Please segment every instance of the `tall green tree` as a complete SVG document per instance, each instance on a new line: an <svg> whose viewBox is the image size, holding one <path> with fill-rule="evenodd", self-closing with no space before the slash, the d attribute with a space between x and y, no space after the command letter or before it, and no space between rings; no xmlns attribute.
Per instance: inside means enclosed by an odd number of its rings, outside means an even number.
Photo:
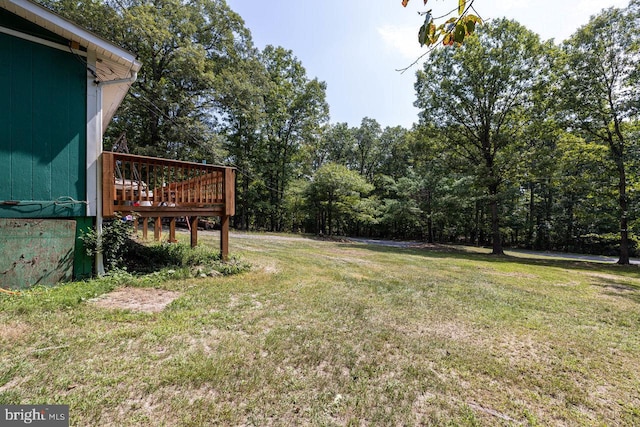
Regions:
<svg viewBox="0 0 640 427"><path fill-rule="evenodd" d="M565 59L563 87L561 92L565 101L564 107L572 113L570 126L578 128L587 134L589 139L602 143L609 147L610 156L615 164L618 176L617 187L619 212L620 246L619 264L629 264L629 200L627 192L627 175L628 149L631 142L629 135L629 119L638 113L639 92L638 77L638 55L640 51L640 39L637 29L640 22L640 2L632 1L627 9L610 8L591 18L588 24L580 28L564 45Z"/></svg>
<svg viewBox="0 0 640 427"><path fill-rule="evenodd" d="M120 11L130 32L123 35L123 46L138 54L144 65L138 78L123 106L122 117L117 127L134 135L134 148L138 153L190 160L206 159L221 161L222 157L220 150L220 141L214 131L216 112L215 95L219 94L219 77L225 69L234 68L245 50L251 48L250 34L241 18L229 8L224 0L200 0L185 2L178 0L124 0L117 3L127 8Z"/></svg>
<svg viewBox="0 0 640 427"><path fill-rule="evenodd" d="M306 142L305 147L309 164L310 173L314 172L323 165L330 162L341 164L351 168L355 164L354 157L354 148L356 145L356 129L348 127L348 123L344 123L328 124L323 127L320 138Z"/></svg>
<svg viewBox="0 0 640 427"><path fill-rule="evenodd" d="M360 127L355 130L355 134L356 144L354 148L354 153L355 167L361 175L371 182L380 163L382 147L380 143L380 137L382 133L382 129L379 123L374 119L366 117L361 120Z"/></svg>
<svg viewBox="0 0 640 427"><path fill-rule="evenodd" d="M520 134L526 112L530 105L533 87L542 82L540 64L544 53L538 36L515 22L502 19L481 27L477 32L477 36L467 38L462 46L457 49L442 49L434 51L424 65L424 69L418 73L416 86L417 94L416 106L422 110L421 121L435 123L440 130L449 149L457 153L477 180L486 190L490 206L493 254L502 254L503 250L500 229L500 205L501 187L522 148Z"/></svg>
<svg viewBox="0 0 640 427"><path fill-rule="evenodd" d="M222 161L221 140L215 131L217 113L215 100L221 86L219 76L227 69L235 67L243 58L243 52L252 48L250 34L239 15L232 11L224 0L196 0L185 2L178 0L109 0L105 2L86 0L78 2L67 0L45 0L45 4L64 16L82 23L95 32L136 54L143 65L134 84L124 100L109 129L111 140L123 132L127 133L130 148L136 153L189 160Z"/></svg>
<svg viewBox="0 0 640 427"><path fill-rule="evenodd" d="M336 231L338 225L349 219L356 219L362 199L374 188L362 176L355 171L350 170L343 165L328 162L317 170L307 188L307 198L310 206L315 215L318 231L332 236Z"/></svg>
<svg viewBox="0 0 640 427"><path fill-rule="evenodd" d="M265 107L265 98L269 83L266 71L256 52L249 52L247 58L235 67L224 70L218 77L219 87L216 91L215 100L219 114L219 132L225 136L225 148L228 154L227 160L238 169L236 187L236 214L233 220L235 228L248 229L253 226L256 209L261 203L265 187L259 179L261 162L264 152L261 140L261 130L267 118Z"/></svg>
<svg viewBox="0 0 640 427"><path fill-rule="evenodd" d="M413 154L411 150L409 132L404 128L399 125L394 127L385 127L380 136L380 146L381 146L378 172L392 177L396 179L407 175L408 169L413 163Z"/></svg>
<svg viewBox="0 0 640 427"><path fill-rule="evenodd" d="M261 57L267 73L268 87L264 99L265 112L267 119L260 131L264 149L260 167L262 176L267 186L270 209L268 214L269 222L268 227L273 231L281 231L283 227L284 208L283 204L286 187L295 176L298 168L297 157L305 140L313 138L320 132L321 127L328 119L328 106L325 99L326 84L316 79L309 79L304 68L291 51L281 47L267 46L263 51Z"/></svg>
<svg viewBox="0 0 640 427"><path fill-rule="evenodd" d="M595 234L600 235L616 231L616 212L615 189L616 173L614 164L607 155L608 148L604 145L588 142L576 135L565 134L561 139L555 152L558 167L552 183L556 189L556 196L554 218L554 229L559 238L560 246L568 250L584 250L582 243L586 235Z"/></svg>

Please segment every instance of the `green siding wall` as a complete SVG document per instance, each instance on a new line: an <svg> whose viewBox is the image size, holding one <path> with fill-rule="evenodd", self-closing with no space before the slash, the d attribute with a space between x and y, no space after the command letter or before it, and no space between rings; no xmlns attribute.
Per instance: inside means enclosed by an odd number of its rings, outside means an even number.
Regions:
<svg viewBox="0 0 640 427"><path fill-rule="evenodd" d="M25 289L37 284L44 285L54 285L61 281L71 281L74 264L74 253L76 230L76 221L65 219L6 219L0 218L0 288L9 289Z"/></svg>
<svg viewBox="0 0 640 427"><path fill-rule="evenodd" d="M85 215L86 181L86 66L81 58L69 53L0 33L0 218L11 218L76 217Z"/></svg>

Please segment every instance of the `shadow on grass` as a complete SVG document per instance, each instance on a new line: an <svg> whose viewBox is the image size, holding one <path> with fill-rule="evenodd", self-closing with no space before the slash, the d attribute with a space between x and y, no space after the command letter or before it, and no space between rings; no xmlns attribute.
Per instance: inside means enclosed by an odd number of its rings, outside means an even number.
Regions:
<svg viewBox="0 0 640 427"><path fill-rule="evenodd" d="M182 267L185 250L184 245L178 244L171 245L165 244L144 245L133 240L127 240L126 247L123 257L123 264L127 271L133 274L146 274L161 270L164 268L177 268Z"/></svg>
<svg viewBox="0 0 640 427"><path fill-rule="evenodd" d="M413 247L403 248L356 243L344 243L345 247L364 249L376 252L383 253L418 256L442 259L452 258L462 260L480 261L499 264L517 264L544 267L548 267L579 271L615 274L619 276L627 276L631 278L640 278L640 265L621 265L613 263L594 262L594 261L528 257L524 255L515 256L509 255L497 255L468 252L451 246L418 248ZM640 291L640 287L636 285L631 285L626 282L622 285L631 290Z"/></svg>
<svg viewBox="0 0 640 427"><path fill-rule="evenodd" d="M593 281L590 285L602 288L605 295L625 298L640 305L640 285L629 281L640 279L640 265L621 265L613 263L607 263L582 260L553 259L528 257L524 255L519 256L483 254L470 252L448 246L444 247L408 248L403 248L354 243L345 243L344 246L353 248L364 249L375 252L399 255L403 254L444 260L449 259L476 261L500 264L516 264L529 266L554 268L579 272L595 273L598 277L598 281Z"/></svg>

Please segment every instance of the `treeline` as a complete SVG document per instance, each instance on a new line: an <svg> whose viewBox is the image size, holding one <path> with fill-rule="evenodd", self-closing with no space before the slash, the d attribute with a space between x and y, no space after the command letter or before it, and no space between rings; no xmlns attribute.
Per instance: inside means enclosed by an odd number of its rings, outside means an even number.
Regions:
<svg viewBox="0 0 640 427"><path fill-rule="evenodd" d="M330 122L324 82L309 77L294 53L282 47L255 48L242 19L221 0L116 0L98 1L46 0L46 5L139 55L143 68L107 134L107 146L125 131L133 153L232 165L238 168L236 228L243 229L368 236L491 245L495 253L501 253L504 244L531 248L619 254L621 264L636 252L635 233L638 228L638 112L640 91L638 66L640 2L633 0L627 8L603 10L561 45L541 41L538 36L514 21L496 20L482 26L459 47L435 49L416 76L416 105L421 109L420 121L411 129L383 127L373 118L364 118L358 126Z"/></svg>

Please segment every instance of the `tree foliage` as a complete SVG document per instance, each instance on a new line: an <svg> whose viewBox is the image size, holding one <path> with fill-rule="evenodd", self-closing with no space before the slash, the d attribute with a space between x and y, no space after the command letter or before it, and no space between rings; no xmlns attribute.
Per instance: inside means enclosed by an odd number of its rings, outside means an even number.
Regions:
<svg viewBox="0 0 640 427"><path fill-rule="evenodd" d="M585 132L587 138L607 145L612 159L616 167L618 178L617 186L621 243L620 264L629 264L629 200L627 190L628 145L631 141L629 119L637 115L640 96L637 89L638 77L638 49L640 38L636 30L640 21L640 2L632 1L627 9L623 10L614 8L608 9L593 17L588 24L578 30L564 45L564 75L562 93L564 100L564 108L571 114L569 118L575 127Z"/></svg>
<svg viewBox="0 0 640 427"><path fill-rule="evenodd" d="M420 28L418 34L418 41L421 46L427 45L428 46L434 45L441 41L446 46L461 45L468 36L474 34L477 25L483 23L480 17L469 12L473 9L474 0L458 0L457 7L441 17L434 17L431 9L425 12L420 12L420 15L424 16L424 22ZM409 0L402 0L403 7L408 6ZM426 7L428 0L422 1ZM437 22L447 17L443 22Z"/></svg>
<svg viewBox="0 0 640 427"><path fill-rule="evenodd" d="M347 220L357 220L362 198L373 190L373 186L367 183L365 179L358 173L349 169L345 166L333 163L327 163L318 169L308 187L307 192L309 203L315 211L318 230L324 234L333 235L336 230L336 223L339 230Z"/></svg>
<svg viewBox="0 0 640 427"><path fill-rule="evenodd" d="M421 109L420 122L411 129L381 126L375 118L364 117L359 124L330 123L325 83L310 76L292 51L276 45L257 50L243 21L223 0L80 0L40 0L49 7L139 55L143 68L108 131L107 142L124 132L134 153L181 159L223 163L237 167L236 215L232 224L236 228L352 235L491 245L496 254L506 245L549 250L610 252L622 247L620 262L637 253L636 236L640 225L637 170L640 165L638 106L639 0L633 0L627 8L603 10L560 47L544 42L516 22L499 20L480 26L471 1L444 2L457 7L443 18L424 11L419 40L423 45L453 44L457 49L432 49L416 81L416 105Z"/></svg>
<svg viewBox="0 0 640 427"><path fill-rule="evenodd" d="M436 124L448 142L448 148L456 152L472 172L478 183L486 189L489 199L492 219L493 253L503 253L500 232L500 203L501 189L507 176L515 172L512 168L518 163L513 161L523 151L520 133L531 103L533 88L539 83L540 75L539 65L543 56L543 50L538 36L513 21L498 20L480 30L477 37L469 40L460 49L434 51L418 76L416 87L418 95L416 105L423 110L422 120Z"/></svg>

